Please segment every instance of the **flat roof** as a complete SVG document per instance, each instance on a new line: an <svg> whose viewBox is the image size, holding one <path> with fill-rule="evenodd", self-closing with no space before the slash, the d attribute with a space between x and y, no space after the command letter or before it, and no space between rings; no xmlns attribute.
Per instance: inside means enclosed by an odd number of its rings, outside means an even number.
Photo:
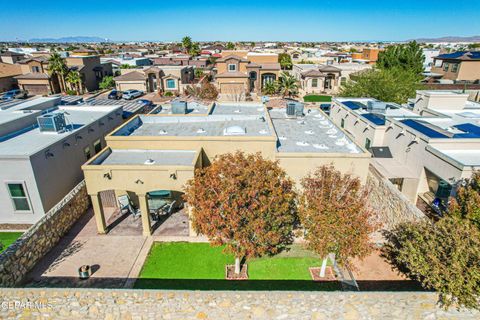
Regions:
<svg viewBox="0 0 480 320"><path fill-rule="evenodd" d="M113 136L192 136L196 137L209 136L267 136L272 134L269 126L265 119L256 116L226 115L184 116L172 116L168 117L151 115L147 116L140 115L129 122L113 134Z"/></svg>
<svg viewBox="0 0 480 320"><path fill-rule="evenodd" d="M207 105L202 104L194 101L190 102L187 102L187 114L192 114L205 115L209 113L210 107ZM167 115L165 114L171 115L172 113L171 108L171 104L169 103L165 103L167 104L162 104L156 107L150 114Z"/></svg>
<svg viewBox="0 0 480 320"><path fill-rule="evenodd" d="M316 153L362 153L361 149L332 122L324 113L317 109L304 109L305 117L291 118L287 116L285 107L268 110L278 137L277 148L278 152L293 152Z"/></svg>
<svg viewBox="0 0 480 320"><path fill-rule="evenodd" d="M192 150L155 150L133 149L120 149L122 150L113 149L107 157L97 162L95 161L91 164L100 165L145 165L149 166L153 165L174 166L192 166L196 156L197 152Z"/></svg>
<svg viewBox="0 0 480 320"><path fill-rule="evenodd" d="M102 118L108 114L120 108L120 106L98 106L94 108L87 106L58 106L60 107L52 113L65 112L66 120L68 124L72 124L74 129L59 133L41 132L38 126L29 126L28 130L19 133L0 143L0 157L23 157L32 155L44 149L57 142L65 139L74 134L82 128Z"/></svg>
<svg viewBox="0 0 480 320"><path fill-rule="evenodd" d="M259 115L257 116L265 115L265 109L263 105L258 103L253 104L243 103L229 103L224 102L220 103L216 103L212 110L211 114L216 115Z"/></svg>
<svg viewBox="0 0 480 320"><path fill-rule="evenodd" d="M438 145L433 146L431 145L427 147L432 151L446 155L449 158L457 162L462 165L467 166L471 166L480 167L480 149L461 149L453 150L444 148Z"/></svg>

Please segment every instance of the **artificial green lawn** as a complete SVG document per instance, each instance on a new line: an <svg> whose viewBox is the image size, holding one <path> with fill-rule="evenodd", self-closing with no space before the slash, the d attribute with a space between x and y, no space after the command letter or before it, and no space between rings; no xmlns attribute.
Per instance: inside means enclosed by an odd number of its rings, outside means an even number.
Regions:
<svg viewBox="0 0 480 320"><path fill-rule="evenodd" d="M21 232L0 232L0 241L3 245L3 248L0 252L2 252L7 249L8 245L9 246L19 238L23 233Z"/></svg>
<svg viewBox="0 0 480 320"><path fill-rule="evenodd" d="M152 247L137 281L135 287L142 288L187 289L216 290L337 290L339 284L330 282L320 283L311 281L308 267L320 266L321 260L313 254L303 249L299 246L292 246L290 250L274 257L265 257L248 261L248 267L249 281L231 281L225 280L225 265L234 263L234 256L222 253L223 247L212 247L207 243L193 243L177 242L173 243L155 243Z"/></svg>
<svg viewBox="0 0 480 320"><path fill-rule="evenodd" d="M330 102L332 101L332 97L327 95L307 95L303 97L305 103L306 102Z"/></svg>

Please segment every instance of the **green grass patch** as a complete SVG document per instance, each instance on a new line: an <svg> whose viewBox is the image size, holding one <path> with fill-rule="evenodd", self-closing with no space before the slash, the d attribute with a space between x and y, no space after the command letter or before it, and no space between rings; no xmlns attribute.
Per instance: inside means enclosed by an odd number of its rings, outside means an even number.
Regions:
<svg viewBox="0 0 480 320"><path fill-rule="evenodd" d="M0 252L2 252L4 251L24 233L21 232L0 232L0 241L3 245L3 248Z"/></svg>
<svg viewBox="0 0 480 320"><path fill-rule="evenodd" d="M223 247L212 247L207 243L190 243L180 242L164 243L160 242L153 245L135 285L136 288L188 289L199 290L339 290L339 285L334 282L319 283L311 281L308 267L321 266L321 260L314 254L298 245L294 245L287 251L273 257L265 257L248 261L248 267L249 281L231 281L225 280L225 264L234 264L234 256L222 253Z"/></svg>
<svg viewBox="0 0 480 320"><path fill-rule="evenodd" d="M330 102L332 101L332 97L328 95L307 95L303 97L305 103L306 102Z"/></svg>

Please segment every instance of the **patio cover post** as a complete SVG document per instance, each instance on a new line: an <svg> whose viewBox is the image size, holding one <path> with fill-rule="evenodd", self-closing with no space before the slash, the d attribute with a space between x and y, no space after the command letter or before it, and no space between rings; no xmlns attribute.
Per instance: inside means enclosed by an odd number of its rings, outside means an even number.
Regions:
<svg viewBox="0 0 480 320"><path fill-rule="evenodd" d="M150 215L148 203L148 199L146 194L137 194L139 200L141 216L142 221L143 233L144 236L149 236L152 234L151 230L150 219Z"/></svg>
<svg viewBox="0 0 480 320"><path fill-rule="evenodd" d="M106 230L107 230L106 226L105 217L102 204L101 201L100 195L101 194L97 193L95 194L91 194L90 196L94 212L95 219L97 227L97 230L99 234L106 234Z"/></svg>

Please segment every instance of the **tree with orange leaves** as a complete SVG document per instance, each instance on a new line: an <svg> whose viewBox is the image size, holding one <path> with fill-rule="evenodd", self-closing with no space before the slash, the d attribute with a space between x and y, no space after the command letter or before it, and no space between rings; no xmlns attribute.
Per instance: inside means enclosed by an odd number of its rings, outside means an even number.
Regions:
<svg viewBox="0 0 480 320"><path fill-rule="evenodd" d="M367 199L368 191L361 184L359 179L349 174L343 174L330 165L320 167L303 179L301 183L303 190L299 202L299 215L301 223L305 230L305 238L308 248L323 257L321 277L324 277L328 254L334 254L338 264L349 266L352 258L363 258L369 254L372 248L369 238L370 233L374 231L376 225L373 221L373 211L369 208Z"/></svg>
<svg viewBox="0 0 480 320"><path fill-rule="evenodd" d="M213 245L226 245L225 251L235 256L235 274L240 274L240 260L250 258L277 254L293 241L293 227L297 220L296 203L296 194L293 190L293 183L279 166L277 162L263 159L260 154L247 154L238 152L218 156L210 166L196 171L194 178L187 183L185 198L192 210L192 225L196 232L207 236Z"/></svg>

